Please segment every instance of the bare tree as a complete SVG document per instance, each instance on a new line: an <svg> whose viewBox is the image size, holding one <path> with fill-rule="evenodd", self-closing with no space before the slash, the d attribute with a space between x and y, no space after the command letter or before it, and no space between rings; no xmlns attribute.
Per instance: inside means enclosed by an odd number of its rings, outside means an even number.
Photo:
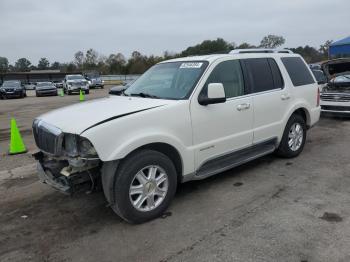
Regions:
<svg viewBox="0 0 350 262"><path fill-rule="evenodd" d="M79 51L75 53L74 56L74 62L77 67L77 68L81 69L83 68L84 60L84 53L81 51Z"/></svg>
<svg viewBox="0 0 350 262"><path fill-rule="evenodd" d="M284 44L285 42L285 38L284 40L283 36L271 35L267 35L269 36L266 36L262 39L259 47L266 48L275 48L280 46Z"/></svg>

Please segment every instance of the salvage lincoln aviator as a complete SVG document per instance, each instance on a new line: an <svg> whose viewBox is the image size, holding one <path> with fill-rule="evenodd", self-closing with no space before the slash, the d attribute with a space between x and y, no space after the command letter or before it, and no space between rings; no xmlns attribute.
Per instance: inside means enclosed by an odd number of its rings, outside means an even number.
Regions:
<svg viewBox="0 0 350 262"><path fill-rule="evenodd" d="M33 131L36 143L40 151L33 155L38 161L38 173L41 181L63 192L71 193L84 187L102 186L106 198L113 210L121 217L130 223L141 223L160 216L167 208L174 196L178 183L193 180L203 179L264 155L275 152L279 155L287 158L298 156L304 148L307 129L313 126L319 119L320 114L319 97L319 90L311 71L300 56L287 50L267 50L235 50L228 54L180 58L162 62L152 67L137 80L120 96L113 96L66 107L45 114L35 119L33 125Z"/></svg>

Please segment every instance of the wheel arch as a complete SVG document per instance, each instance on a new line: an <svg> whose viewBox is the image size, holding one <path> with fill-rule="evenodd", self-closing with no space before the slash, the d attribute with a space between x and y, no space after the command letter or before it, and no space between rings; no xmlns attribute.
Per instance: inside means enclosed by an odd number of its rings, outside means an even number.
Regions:
<svg viewBox="0 0 350 262"><path fill-rule="evenodd" d="M140 146L130 152L122 159L104 162L102 166L101 171L102 185L105 197L109 203L115 203L114 194L114 189L115 173L119 166L121 161L131 155L141 150L147 149L156 151L160 152L169 157L169 158L174 164L177 174L177 179L178 183L182 181L183 171L183 161L181 156L178 150L173 146L169 144L162 142L155 142Z"/></svg>
<svg viewBox="0 0 350 262"><path fill-rule="evenodd" d="M305 121L307 128L309 128L311 124L309 123L311 123L311 119L309 111L304 107L300 107L296 109L294 109L294 110L290 116L296 114L302 116Z"/></svg>
<svg viewBox="0 0 350 262"><path fill-rule="evenodd" d="M181 156L178 150L173 146L167 143L161 142L153 142L155 143L151 143L143 145L135 149L128 154L125 158L137 151L143 150L144 149L148 149L160 152L167 156L173 163L177 172L177 175L178 181L181 181L183 174L183 161Z"/></svg>

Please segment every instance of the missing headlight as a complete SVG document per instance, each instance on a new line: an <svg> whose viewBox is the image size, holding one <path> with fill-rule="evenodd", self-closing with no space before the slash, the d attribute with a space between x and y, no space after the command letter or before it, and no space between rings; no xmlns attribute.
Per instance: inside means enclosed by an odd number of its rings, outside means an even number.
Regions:
<svg viewBox="0 0 350 262"><path fill-rule="evenodd" d="M66 154L71 157L75 157L79 156L87 158L90 157L96 157L97 153L92 144L88 139L72 134L65 134L64 141L64 145Z"/></svg>
<svg viewBox="0 0 350 262"><path fill-rule="evenodd" d="M80 156L85 157L94 157L98 154L97 153L90 141L88 139L80 137L79 140L79 144L78 149L79 147L79 152Z"/></svg>
<svg viewBox="0 0 350 262"><path fill-rule="evenodd" d="M69 156L74 157L78 156L78 148L77 146L78 136L73 134L65 134L64 139L64 147L65 151Z"/></svg>

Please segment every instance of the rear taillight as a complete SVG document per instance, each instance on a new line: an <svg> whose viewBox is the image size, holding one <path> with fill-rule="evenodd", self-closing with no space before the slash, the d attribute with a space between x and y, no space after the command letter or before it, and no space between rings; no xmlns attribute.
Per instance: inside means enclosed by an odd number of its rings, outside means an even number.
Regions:
<svg viewBox="0 0 350 262"><path fill-rule="evenodd" d="M320 106L320 91L318 87L317 90L317 107Z"/></svg>

